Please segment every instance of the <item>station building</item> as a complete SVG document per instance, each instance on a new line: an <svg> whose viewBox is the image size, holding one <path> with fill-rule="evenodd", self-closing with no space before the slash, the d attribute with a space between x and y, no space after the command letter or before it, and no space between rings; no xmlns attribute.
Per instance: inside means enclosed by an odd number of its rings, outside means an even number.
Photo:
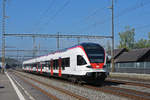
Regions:
<svg viewBox="0 0 150 100"><path fill-rule="evenodd" d="M126 72L130 73L128 72L135 73L149 73L150 75L150 48L134 49L128 51L128 50L124 48L125 49L118 49L114 50L114 59L116 72ZM110 61L108 61L108 68L110 68ZM110 55L110 52L108 52L108 55Z"/></svg>

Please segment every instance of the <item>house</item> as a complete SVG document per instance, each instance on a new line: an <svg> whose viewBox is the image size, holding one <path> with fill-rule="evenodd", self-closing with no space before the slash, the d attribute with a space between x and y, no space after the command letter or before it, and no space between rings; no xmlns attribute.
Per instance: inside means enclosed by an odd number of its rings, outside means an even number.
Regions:
<svg viewBox="0 0 150 100"><path fill-rule="evenodd" d="M115 63L123 63L138 62L150 62L150 48L143 48L141 49L134 49L127 51L129 52L124 52L115 59Z"/></svg>
<svg viewBox="0 0 150 100"><path fill-rule="evenodd" d="M139 73L146 74L150 74L150 48L143 48L139 49L134 49L127 51L124 52L118 56L115 60L115 66L116 72L120 72L131 73Z"/></svg>
<svg viewBox="0 0 150 100"><path fill-rule="evenodd" d="M125 48L121 48L123 49L115 49L114 52L114 59L116 59L123 53L129 51ZM111 51L109 51L107 52L108 56L111 56ZM109 64L111 61L111 59L109 59L108 62Z"/></svg>

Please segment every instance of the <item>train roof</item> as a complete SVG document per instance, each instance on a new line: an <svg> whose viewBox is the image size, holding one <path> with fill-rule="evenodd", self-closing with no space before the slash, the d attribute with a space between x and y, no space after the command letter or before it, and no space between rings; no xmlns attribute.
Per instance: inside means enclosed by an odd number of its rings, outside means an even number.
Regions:
<svg viewBox="0 0 150 100"><path fill-rule="evenodd" d="M72 48L74 48L80 46L86 47L89 46L100 46L102 48L99 44L95 43L87 42L89 43L81 43L77 45L75 45L71 47L60 50L59 50L49 53L46 55L41 56L34 58L24 61L24 62L28 61L32 61L39 58L40 60L40 57L48 56L48 55L57 53L64 52Z"/></svg>
<svg viewBox="0 0 150 100"><path fill-rule="evenodd" d="M78 45L85 47L88 46L98 46L103 47L97 43L82 43Z"/></svg>

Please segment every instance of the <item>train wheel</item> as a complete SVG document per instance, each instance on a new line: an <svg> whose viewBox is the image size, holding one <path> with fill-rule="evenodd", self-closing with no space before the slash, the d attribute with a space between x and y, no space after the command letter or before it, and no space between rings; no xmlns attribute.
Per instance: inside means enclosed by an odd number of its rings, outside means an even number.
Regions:
<svg viewBox="0 0 150 100"><path fill-rule="evenodd" d="M69 77L69 81L73 82L71 83L76 83L77 81L77 79L75 77L71 76Z"/></svg>

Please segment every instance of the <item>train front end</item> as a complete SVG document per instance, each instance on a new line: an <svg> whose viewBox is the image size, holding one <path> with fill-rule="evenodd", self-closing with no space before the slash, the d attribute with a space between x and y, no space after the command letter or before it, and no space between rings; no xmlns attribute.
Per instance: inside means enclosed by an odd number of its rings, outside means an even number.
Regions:
<svg viewBox="0 0 150 100"><path fill-rule="evenodd" d="M86 56L88 59L87 63L88 62L89 62L88 66L85 67L90 71L88 71L86 72L85 79L86 81L94 83L92 82L100 83L98 82L103 82L109 73L107 72L106 67L106 56L104 48L98 44L92 43L85 43L80 45L82 46Z"/></svg>

